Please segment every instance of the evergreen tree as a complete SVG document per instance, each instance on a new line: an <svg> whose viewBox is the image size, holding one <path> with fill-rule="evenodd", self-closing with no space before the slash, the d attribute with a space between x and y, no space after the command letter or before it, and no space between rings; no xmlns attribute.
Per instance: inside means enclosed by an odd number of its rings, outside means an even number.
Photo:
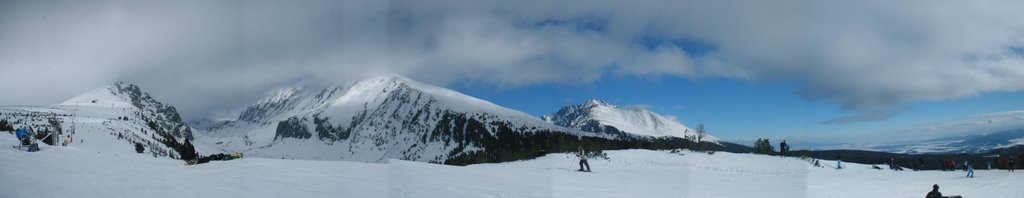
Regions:
<svg viewBox="0 0 1024 198"><path fill-rule="evenodd" d="M136 149L137 153L143 153L144 149L144 146L140 143L135 143L134 145L135 147L135 151Z"/></svg>
<svg viewBox="0 0 1024 198"><path fill-rule="evenodd" d="M770 142L767 138L763 139L759 138L759 139L755 141L753 149L754 153L759 154L766 154L770 155L774 153L774 149Z"/></svg>
<svg viewBox="0 0 1024 198"><path fill-rule="evenodd" d="M686 131L684 133L684 137L685 139L690 141L693 142L697 142L696 135L689 135L689 132L687 128Z"/></svg>
<svg viewBox="0 0 1024 198"><path fill-rule="evenodd" d="M196 159L197 154L194 147L193 146L190 142L190 140L186 139L184 143L182 145L180 151L182 161L183 160L191 160Z"/></svg>
<svg viewBox="0 0 1024 198"><path fill-rule="evenodd" d="M11 124L5 119L1 120L0 121L0 131L15 131L15 130Z"/></svg>
<svg viewBox="0 0 1024 198"><path fill-rule="evenodd" d="M706 133L704 128L703 123L701 123L696 131L696 136L698 147L701 150L705 150L707 149L703 140L706 136Z"/></svg>

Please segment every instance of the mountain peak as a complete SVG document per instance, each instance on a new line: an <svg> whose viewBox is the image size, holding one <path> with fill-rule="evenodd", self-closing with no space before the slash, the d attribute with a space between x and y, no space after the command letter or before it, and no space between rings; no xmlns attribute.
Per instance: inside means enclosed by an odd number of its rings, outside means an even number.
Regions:
<svg viewBox="0 0 1024 198"><path fill-rule="evenodd" d="M614 106L604 101L597 99L591 99L582 104L583 107L590 108L600 106Z"/></svg>
<svg viewBox="0 0 1024 198"><path fill-rule="evenodd" d="M627 107L623 108L597 99L591 99L582 104L572 105L564 107L557 112L544 117L545 121L559 126L600 133L625 133L658 137L669 136L684 138L694 135L694 131L686 126L672 119L650 111L645 108L633 108ZM709 140L717 142L717 138L710 137Z"/></svg>
<svg viewBox="0 0 1024 198"><path fill-rule="evenodd" d="M265 98L257 102L257 104L274 103L281 102L290 98L302 92L305 88L305 86L292 86L290 87L285 87L272 90L270 94Z"/></svg>
<svg viewBox="0 0 1024 198"><path fill-rule="evenodd" d="M98 87L69 99L60 104L65 105L101 104L108 106L112 104L119 105L133 105L133 98L136 102L140 98L148 97L149 96L136 85L123 81L117 81L106 85Z"/></svg>
<svg viewBox="0 0 1024 198"><path fill-rule="evenodd" d="M166 135L169 137L192 139L191 129L181 121L181 118L175 107L161 103L153 98L139 87L131 83L123 81L117 81L106 86L102 86L76 96L60 104L61 105L70 105L94 108L131 109L136 112L137 119L146 123L157 135Z"/></svg>
<svg viewBox="0 0 1024 198"><path fill-rule="evenodd" d="M374 76L357 81L355 84L402 84L406 83L413 82L413 80L401 75L389 73L390 74L385 74Z"/></svg>
<svg viewBox="0 0 1024 198"><path fill-rule="evenodd" d="M126 96L130 98L137 98L145 96L148 97L148 93L143 92L139 87L131 83L123 81L117 81L113 83L107 88L116 95L121 95Z"/></svg>
<svg viewBox="0 0 1024 198"><path fill-rule="evenodd" d="M117 87L137 87L137 86L129 82L125 81L118 80L110 84L110 86Z"/></svg>

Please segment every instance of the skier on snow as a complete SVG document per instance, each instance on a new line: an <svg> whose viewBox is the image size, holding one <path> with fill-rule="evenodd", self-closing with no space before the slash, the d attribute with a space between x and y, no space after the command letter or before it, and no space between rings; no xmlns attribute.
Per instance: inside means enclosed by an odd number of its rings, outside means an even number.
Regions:
<svg viewBox="0 0 1024 198"><path fill-rule="evenodd" d="M581 147L578 154L577 152L577 157L581 158L580 159L579 165L580 163L580 169L577 171L580 171L591 172L589 164L587 160L588 158L586 154L582 148ZM584 166L586 166L586 168L584 171Z"/></svg>
<svg viewBox="0 0 1024 198"><path fill-rule="evenodd" d="M974 172L973 163L973 159L970 163L966 163L968 171L967 177L972 178L974 177Z"/></svg>

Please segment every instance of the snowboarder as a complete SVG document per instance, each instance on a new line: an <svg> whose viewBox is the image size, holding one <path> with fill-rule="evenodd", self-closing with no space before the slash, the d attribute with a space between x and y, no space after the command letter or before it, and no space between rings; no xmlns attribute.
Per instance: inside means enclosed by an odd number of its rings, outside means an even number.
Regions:
<svg viewBox="0 0 1024 198"><path fill-rule="evenodd" d="M974 177L974 172L973 163L975 162L971 161L970 163L966 163L968 171L967 176L967 177L972 178Z"/></svg>
<svg viewBox="0 0 1024 198"><path fill-rule="evenodd" d="M987 166L988 170L991 170L992 168L992 164L991 159L988 159L987 162Z"/></svg>
<svg viewBox="0 0 1024 198"><path fill-rule="evenodd" d="M929 192L926 196L926 198L943 198L942 194L938 191L939 187L936 183L934 186L933 184L933 190Z"/></svg>
<svg viewBox="0 0 1024 198"><path fill-rule="evenodd" d="M576 171L591 172L589 164L587 160L588 158L586 154L582 148L580 148L580 150L578 154L577 155L580 159L579 166L580 164L580 169ZM584 167L585 165L586 169L584 171Z"/></svg>

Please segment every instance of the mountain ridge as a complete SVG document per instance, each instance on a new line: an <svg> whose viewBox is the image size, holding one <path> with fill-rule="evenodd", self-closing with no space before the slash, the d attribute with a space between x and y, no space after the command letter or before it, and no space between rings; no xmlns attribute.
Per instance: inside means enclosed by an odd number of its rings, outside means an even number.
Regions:
<svg viewBox="0 0 1024 198"><path fill-rule="evenodd" d="M185 154L185 142L194 139L193 129L187 124L183 122L175 107L158 101L134 84L120 81L98 87L75 96L59 104L49 105L0 106L0 117L11 122L17 127L28 127L36 133L48 133L52 136L56 136L65 141L53 144L72 144L81 143L88 138L93 144L86 143L77 146L104 147L96 143L111 144L126 144L124 150L116 149L111 152L135 152L130 145L135 144L154 157L180 158Z"/></svg>
<svg viewBox="0 0 1024 198"><path fill-rule="evenodd" d="M553 144L578 145L584 142L595 142L593 147L620 148L642 147L653 148L686 147L690 143L682 137L666 136L662 137L623 133L600 133L554 125L534 116L451 90L418 82L398 75L383 75L365 79L346 86L339 86L318 90L286 88L272 92L259 102L248 107L242 112L261 113L257 115L241 114L240 118L208 131L213 140L209 143L225 146L227 152L247 152L254 156L375 162L397 159L438 163L457 163L492 162L538 156L543 152L576 150L575 146L559 146ZM523 148L530 144L533 148Z"/></svg>
<svg viewBox="0 0 1024 198"><path fill-rule="evenodd" d="M564 106L556 112L546 115L542 117L545 121L559 126L594 132L611 134L624 133L657 137L663 137L667 136L692 139L696 140L697 131L674 120L643 108L622 107L597 99L590 99L583 103ZM709 134L704 134L703 140L716 143L722 140Z"/></svg>

